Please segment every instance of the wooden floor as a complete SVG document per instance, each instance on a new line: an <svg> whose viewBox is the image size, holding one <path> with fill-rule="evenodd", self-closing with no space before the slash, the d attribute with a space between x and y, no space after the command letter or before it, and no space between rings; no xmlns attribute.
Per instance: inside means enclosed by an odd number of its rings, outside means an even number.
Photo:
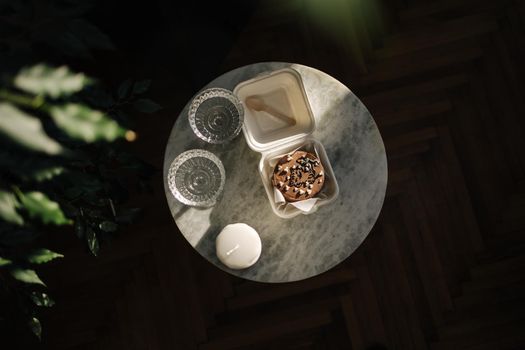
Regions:
<svg viewBox="0 0 525 350"><path fill-rule="evenodd" d="M133 199L146 208L146 217L103 250L99 258L90 257L73 236L56 238L53 245L67 257L44 273L57 305L44 318L43 348L54 349L368 349L476 349L525 349L525 12L525 0L263 0L241 7L242 18L231 18L221 9L210 28L183 27L199 20L196 4L185 21L174 23L164 20L156 36L142 40L144 46L134 49L123 42L129 56L121 62L123 71L152 75L155 82L153 94L165 108L160 114L139 119L137 128L140 138L136 145L137 152L161 169L166 140L175 118L189 97L214 76L238 66L268 60L296 62L316 67L336 77L354 91L371 111L384 138L389 161L389 183L384 208L372 232L360 248L340 266L318 277L290 284L270 285L244 281L218 270L198 255L177 231L164 198L160 171L155 178L156 194ZM158 55L166 45L181 49L152 66L147 44ZM196 38L222 48L208 57ZM177 11L177 5L158 0L155 4L160 12ZM119 57L106 60L118 67ZM178 59L178 69L170 60Z"/></svg>

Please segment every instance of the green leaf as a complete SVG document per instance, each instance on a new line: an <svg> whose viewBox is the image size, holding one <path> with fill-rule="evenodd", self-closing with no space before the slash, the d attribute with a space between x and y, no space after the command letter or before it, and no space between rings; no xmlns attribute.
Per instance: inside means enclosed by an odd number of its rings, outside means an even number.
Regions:
<svg viewBox="0 0 525 350"><path fill-rule="evenodd" d="M78 104L69 103L61 106L54 106L50 108L50 113L57 126L66 132L70 137L88 142L92 142L100 140L112 141L117 138L125 136L126 129L122 128L118 123L101 112L96 110L93 110L86 106Z"/></svg>
<svg viewBox="0 0 525 350"><path fill-rule="evenodd" d="M118 227L116 223L109 221L103 221L103 222L99 224L99 227L102 231L107 232L112 232L116 231Z"/></svg>
<svg viewBox="0 0 525 350"><path fill-rule="evenodd" d="M87 78L84 74L71 72L65 65L57 68L50 67L43 64L39 64L34 66L22 69L17 75L14 80L14 85L18 88L27 92L39 95L46 95L55 98L62 96L67 96L83 89L83 87L91 83L91 79Z"/></svg>
<svg viewBox="0 0 525 350"><path fill-rule="evenodd" d="M41 248L33 251L27 255L26 256L27 261L31 263L38 264L46 263L56 258L62 258L63 256L64 255L49 250L47 249Z"/></svg>
<svg viewBox="0 0 525 350"><path fill-rule="evenodd" d="M24 222L22 217L17 213L16 209L19 205L18 201L17 201L15 196L11 193L0 190L0 218L8 222L13 223L19 225L23 225Z"/></svg>
<svg viewBox="0 0 525 350"><path fill-rule="evenodd" d="M86 237L89 249L93 255L97 256L99 251L99 243L95 232L89 227L87 227L86 232Z"/></svg>
<svg viewBox="0 0 525 350"><path fill-rule="evenodd" d="M40 279L34 270L15 267L15 268L11 269L10 272L12 276L16 279L25 283L27 283L40 284L45 286L44 282Z"/></svg>
<svg viewBox="0 0 525 350"><path fill-rule="evenodd" d="M141 112L147 113L149 114L154 113L160 110L162 107L158 104L150 99L142 98L144 99L139 99L133 102L132 104L135 109Z"/></svg>
<svg viewBox="0 0 525 350"><path fill-rule="evenodd" d="M43 307L52 307L55 303L49 296L47 293L42 292L32 291L30 295L30 297L34 303L38 306Z"/></svg>
<svg viewBox="0 0 525 350"><path fill-rule="evenodd" d="M68 22L68 26L76 36L80 37L85 44L91 48L109 50L114 50L115 48L110 38L97 27L91 23L83 19L74 19Z"/></svg>
<svg viewBox="0 0 525 350"><path fill-rule="evenodd" d="M31 317L29 321L28 320L28 324L32 332L40 339L41 339L41 335L42 329L40 321L35 317Z"/></svg>
<svg viewBox="0 0 525 350"><path fill-rule="evenodd" d="M43 128L40 120L23 112L10 104L6 103L0 103L0 133L2 133L17 143L26 148L36 151L42 152L53 155L64 153L65 149L57 142L49 137L45 132Z"/></svg>
<svg viewBox="0 0 525 350"><path fill-rule="evenodd" d="M54 176L58 175L58 169L57 162L63 163L63 160L49 157L44 157L40 154L27 153L22 156L19 153L15 152L11 149L0 150L0 169L5 169L5 171L11 173L25 181L30 180L37 180L38 182L50 180Z"/></svg>
<svg viewBox="0 0 525 350"><path fill-rule="evenodd" d="M41 182L45 181L50 180L54 177L59 175L63 173L64 172L64 168L59 166L56 166L52 167L35 170L32 174L31 177L35 179L37 182Z"/></svg>
<svg viewBox="0 0 525 350"><path fill-rule="evenodd" d="M130 88L132 83L131 79L127 79L121 83L118 88L117 93L119 99L123 99L128 96Z"/></svg>
<svg viewBox="0 0 525 350"><path fill-rule="evenodd" d="M0 257L0 267L8 265L9 265L13 262L11 260Z"/></svg>
<svg viewBox="0 0 525 350"><path fill-rule="evenodd" d="M149 89L151 82L151 80L150 79L146 79L144 80L135 82L133 88L133 94L140 94L144 93Z"/></svg>
<svg viewBox="0 0 525 350"><path fill-rule="evenodd" d="M20 201L32 218L39 217L45 225L46 224L51 223L57 225L71 224L72 222L70 219L66 218L58 203L51 200L44 194L41 192L33 191L35 192L24 193L19 193Z"/></svg>

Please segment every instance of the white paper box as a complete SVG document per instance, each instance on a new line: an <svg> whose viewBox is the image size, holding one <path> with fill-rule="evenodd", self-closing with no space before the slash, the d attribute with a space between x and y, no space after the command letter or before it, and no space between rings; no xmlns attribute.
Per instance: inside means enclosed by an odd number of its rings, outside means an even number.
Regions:
<svg viewBox="0 0 525 350"><path fill-rule="evenodd" d="M286 68L262 74L252 79L242 82L236 86L233 92L245 106L243 133L249 147L261 154L261 160L259 164L259 171L271 206L276 215L283 218L291 218L301 214L310 214L316 211L318 207L329 203L335 199L340 191L327 155L321 143L310 136L315 129L315 119L310 107L300 74L291 68ZM313 198L317 198L311 209L306 202L310 200L296 202L278 203L271 181L274 167L280 157L296 150L304 150L315 154L320 158L325 170L325 184L320 192ZM279 119L265 111L255 111L247 107L245 102L247 98L253 96L258 96L268 105L287 116L295 119L296 125L291 125Z"/></svg>

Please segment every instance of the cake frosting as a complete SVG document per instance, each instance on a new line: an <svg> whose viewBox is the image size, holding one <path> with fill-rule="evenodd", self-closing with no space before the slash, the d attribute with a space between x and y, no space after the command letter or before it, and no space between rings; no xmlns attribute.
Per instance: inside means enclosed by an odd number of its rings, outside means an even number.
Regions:
<svg viewBox="0 0 525 350"><path fill-rule="evenodd" d="M275 166L272 177L272 185L278 189L283 195L286 200L290 202L294 202L312 198L322 189L325 180L324 169L319 159L314 155L305 151L296 151L282 157Z"/></svg>

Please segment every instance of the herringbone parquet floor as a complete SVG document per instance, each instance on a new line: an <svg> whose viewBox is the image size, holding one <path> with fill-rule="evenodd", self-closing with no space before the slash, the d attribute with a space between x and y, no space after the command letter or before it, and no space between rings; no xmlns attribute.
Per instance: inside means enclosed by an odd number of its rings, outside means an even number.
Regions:
<svg viewBox="0 0 525 350"><path fill-rule="evenodd" d="M269 285L243 281L219 271L196 254L178 232L164 200L160 172L155 179L156 194L133 199L147 209L145 218L93 258L83 251L73 237L55 240L67 257L45 275L58 305L45 317L43 346L53 349L363 349L379 343L390 349L472 349L525 349L525 74L525 0L263 0L243 5L242 19L235 20L235 7L223 1L216 17L204 17L209 27L185 26L199 20L199 4L186 11L164 0L150 5L167 14L174 12L189 19L166 23L151 41L151 53L128 47L128 71L153 73L157 89L153 91L165 108L160 114L139 121L137 151L160 168L168 132L187 99L215 75L241 65L268 60L296 62L322 69L350 87L367 105L383 134L389 161L389 187L382 214L367 240L348 260L330 272L304 281L280 285ZM165 44L180 48L178 60L187 66L175 70L170 63L171 53L156 67L143 68L152 55L162 55ZM202 43L209 46L210 59Z"/></svg>

